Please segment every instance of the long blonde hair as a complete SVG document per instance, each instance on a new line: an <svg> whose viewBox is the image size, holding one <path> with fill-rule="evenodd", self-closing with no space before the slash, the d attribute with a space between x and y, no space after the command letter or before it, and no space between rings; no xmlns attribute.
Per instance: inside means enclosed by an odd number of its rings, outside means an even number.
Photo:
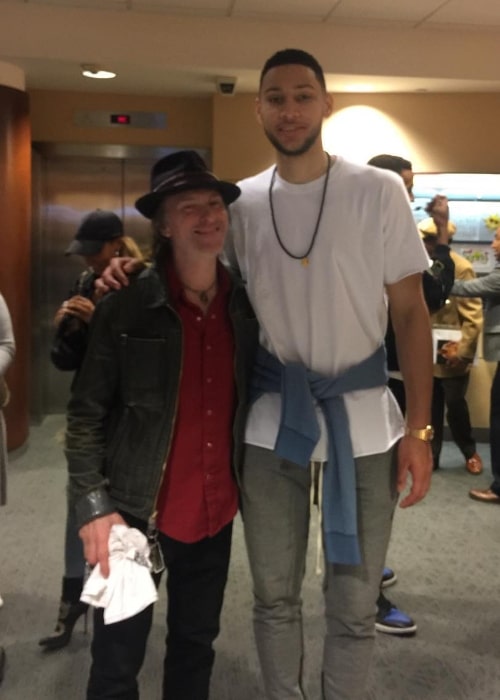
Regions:
<svg viewBox="0 0 500 700"><path fill-rule="evenodd" d="M119 253L121 257L122 256L131 257L144 262L144 256L136 242L129 236L123 236L120 240L121 245Z"/></svg>

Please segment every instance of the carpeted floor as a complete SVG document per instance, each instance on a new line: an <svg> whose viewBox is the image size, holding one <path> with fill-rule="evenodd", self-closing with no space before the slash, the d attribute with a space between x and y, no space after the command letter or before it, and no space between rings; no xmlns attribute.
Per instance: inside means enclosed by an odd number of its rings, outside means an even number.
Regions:
<svg viewBox="0 0 500 700"><path fill-rule="evenodd" d="M458 449L447 444L440 471L434 474L432 491L423 503L411 509L397 512L388 563L398 571L398 583L387 591L391 599L416 618L419 632L411 639L378 634L368 700L500 700L500 593L498 583L500 568L500 506L475 503L466 496L469 487L489 484L489 469L480 478L466 474ZM0 690L0 700L63 700L84 698L89 658L89 635L83 634L83 624L77 624L70 647L50 655L40 653L37 640L52 630L56 616L62 566L62 545L64 510L65 466L59 436L65 421L62 416L51 416L31 430L28 450L11 457L8 506L0 510L0 589L5 603L0 612L0 640L7 652L6 676ZM251 621L251 589L239 518L236 524L233 556L212 687L212 700L263 700L259 671L253 644ZM319 700L319 672L323 629L320 579L313 573L315 523L311 528L310 564L304 587L306 658L306 687L311 700ZM158 603L146 662L141 677L141 699L159 699L163 650L165 597L163 592ZM478 449L488 465L488 446L481 444Z"/></svg>

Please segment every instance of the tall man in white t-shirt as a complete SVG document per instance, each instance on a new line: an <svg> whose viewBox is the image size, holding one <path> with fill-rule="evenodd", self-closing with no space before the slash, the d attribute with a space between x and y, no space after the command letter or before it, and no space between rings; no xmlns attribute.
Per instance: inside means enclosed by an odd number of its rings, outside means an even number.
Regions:
<svg viewBox="0 0 500 700"><path fill-rule="evenodd" d="M261 325L261 352L254 383L255 397L246 432L246 456L242 478L242 510L255 595L254 626L267 699L290 700L306 698L302 683L303 642L300 592L305 568L311 482L310 460L323 463L318 487L323 513L323 534L326 557L325 586L326 631L322 672L323 697L327 700L360 700L363 696L373 648L375 608L397 494L404 489L411 474L411 488L399 505L409 507L427 494L432 470L429 417L432 376L431 334L428 314L422 295L422 272L429 264L417 232L403 184L397 175L370 167L355 165L324 152L321 139L322 121L332 113L332 99L327 93L322 69L310 54L290 48L271 56L262 70L256 116L276 151L276 166L239 183L243 194L232 207L232 237L227 259L240 269ZM390 303L407 398L407 425L387 387L381 354L387 322L387 298Z"/></svg>
<svg viewBox="0 0 500 700"><path fill-rule="evenodd" d="M332 101L326 90L323 72L315 58L300 50L288 49L271 56L262 70L256 114L276 152L276 166L239 183L243 194L231 207L232 235L226 256L240 270L261 325L261 349L254 379L255 398L246 430L246 458L240 479L244 525L255 595L254 626L267 700L302 700L306 697L302 684L303 643L300 593L305 568L311 484L322 505L325 575L326 632L322 670L323 700L362 700L375 636L375 609L397 495L405 489L410 474L412 486L399 505L409 507L424 497L429 487L432 470L429 417L432 380L431 327L421 288L422 273L429 264L412 215L402 181L396 174L366 166L358 166L324 152L321 139L322 121L332 113ZM389 299L407 400L407 426L391 393L387 388L383 347ZM134 268L128 261L105 278L111 288L127 283L125 272ZM312 480L309 463L320 462L322 467Z"/></svg>

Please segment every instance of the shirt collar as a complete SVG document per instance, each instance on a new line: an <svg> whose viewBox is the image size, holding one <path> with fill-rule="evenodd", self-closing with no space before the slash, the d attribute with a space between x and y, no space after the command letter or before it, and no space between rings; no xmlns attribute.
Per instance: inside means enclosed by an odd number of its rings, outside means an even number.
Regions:
<svg viewBox="0 0 500 700"><path fill-rule="evenodd" d="M174 306L187 301L185 296L184 289L176 271L172 256L169 256L166 261L166 277L169 291L169 295ZM227 270L221 262L217 259L217 293L215 298L218 299L225 297L229 292L231 288L231 278Z"/></svg>

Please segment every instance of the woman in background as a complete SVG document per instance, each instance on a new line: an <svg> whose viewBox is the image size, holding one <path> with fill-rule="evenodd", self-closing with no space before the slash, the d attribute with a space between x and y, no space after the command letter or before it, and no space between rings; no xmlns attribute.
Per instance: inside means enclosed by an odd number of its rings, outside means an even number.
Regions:
<svg viewBox="0 0 500 700"><path fill-rule="evenodd" d="M9 398L9 391L5 379L5 373L13 360L15 355L15 343L13 333L11 320L8 308L2 295L0 293L0 506L6 504L6 487L7 449L5 423L2 410L8 402ZM0 684L3 678L5 662L5 650L0 645ZM0 595L0 607L4 604Z"/></svg>

